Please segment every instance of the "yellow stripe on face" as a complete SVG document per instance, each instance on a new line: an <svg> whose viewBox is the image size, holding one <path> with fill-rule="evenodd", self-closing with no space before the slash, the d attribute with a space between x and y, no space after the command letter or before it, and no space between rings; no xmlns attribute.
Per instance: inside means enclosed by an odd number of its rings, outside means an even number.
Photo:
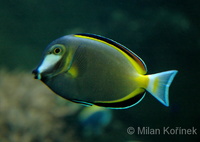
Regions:
<svg viewBox="0 0 200 142"><path fill-rule="evenodd" d="M100 42L105 44L117 50L118 51L130 61L132 65L136 70L137 72L141 74L145 74L147 72L143 70L137 62L123 51L117 47L109 43L102 40L91 37L80 35L73 35L76 37L88 39Z"/></svg>
<svg viewBox="0 0 200 142"><path fill-rule="evenodd" d="M71 67L68 71L69 75L70 73L72 77L75 78L78 76L78 69L76 65L75 65L71 66Z"/></svg>
<svg viewBox="0 0 200 142"><path fill-rule="evenodd" d="M72 63L75 50L69 49L69 47L67 52L66 50L65 46L60 44L57 44L52 47L57 46L59 45L63 47L62 49L64 53L66 52L68 53L67 54L63 54L62 56L63 60L62 61L63 65L61 69L57 74L67 71L74 77L77 77L78 73L77 67L76 66L72 66Z"/></svg>

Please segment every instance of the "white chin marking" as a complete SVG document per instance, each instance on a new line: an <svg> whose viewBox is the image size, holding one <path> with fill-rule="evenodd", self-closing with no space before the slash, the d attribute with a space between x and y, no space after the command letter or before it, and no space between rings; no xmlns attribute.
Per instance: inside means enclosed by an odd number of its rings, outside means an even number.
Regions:
<svg viewBox="0 0 200 142"><path fill-rule="evenodd" d="M42 63L38 69L38 72L41 73L47 70L56 64L61 58L61 56L52 54L48 55L44 58L44 59Z"/></svg>
<svg viewBox="0 0 200 142"><path fill-rule="evenodd" d="M37 79L40 80L41 80L42 76L41 78L41 74L38 74L38 75Z"/></svg>

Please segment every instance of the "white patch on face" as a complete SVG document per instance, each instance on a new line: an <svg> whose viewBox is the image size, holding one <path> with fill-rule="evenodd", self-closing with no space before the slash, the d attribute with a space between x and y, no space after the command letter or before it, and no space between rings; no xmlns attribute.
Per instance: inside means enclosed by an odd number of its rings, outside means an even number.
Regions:
<svg viewBox="0 0 200 142"><path fill-rule="evenodd" d="M38 69L38 72L41 73L47 70L56 64L61 58L61 56L52 54L48 55L44 58L44 59L42 63Z"/></svg>

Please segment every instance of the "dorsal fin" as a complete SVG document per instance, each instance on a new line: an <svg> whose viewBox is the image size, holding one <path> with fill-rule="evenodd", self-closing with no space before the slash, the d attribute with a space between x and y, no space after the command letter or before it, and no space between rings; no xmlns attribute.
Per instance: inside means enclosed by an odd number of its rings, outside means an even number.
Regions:
<svg viewBox="0 0 200 142"><path fill-rule="evenodd" d="M143 60L137 55L126 47L115 41L111 39L98 35L86 33L78 33L80 34L75 34L76 37L76 35L80 37L81 35L84 39L84 37L96 39L107 43L116 47L125 53L129 56L136 62L137 62L140 67L141 67L142 71L141 73L144 74L146 74L147 70L147 68Z"/></svg>

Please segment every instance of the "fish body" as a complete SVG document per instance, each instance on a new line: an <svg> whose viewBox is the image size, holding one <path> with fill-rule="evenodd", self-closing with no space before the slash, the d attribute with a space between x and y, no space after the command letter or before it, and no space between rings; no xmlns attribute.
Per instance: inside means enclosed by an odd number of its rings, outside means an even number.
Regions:
<svg viewBox="0 0 200 142"><path fill-rule="evenodd" d="M175 70L150 75L146 75L147 71L147 67L140 57L124 46L110 39L98 35L90 34L75 34L64 36L54 41L46 48L40 65L33 71L36 79L40 79L42 81L57 94L68 100L78 103L81 103L87 105L96 105L111 108L128 108L138 103L144 97L146 90L150 93L166 106L169 106L168 97L168 89L177 71Z"/></svg>

